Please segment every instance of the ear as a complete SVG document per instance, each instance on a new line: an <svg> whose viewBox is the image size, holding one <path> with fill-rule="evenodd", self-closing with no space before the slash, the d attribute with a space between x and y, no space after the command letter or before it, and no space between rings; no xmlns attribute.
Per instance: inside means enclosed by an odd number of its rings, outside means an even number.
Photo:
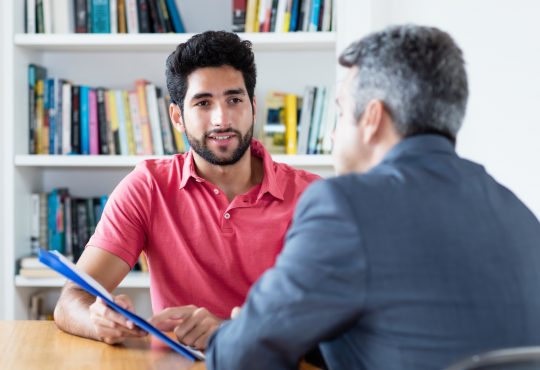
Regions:
<svg viewBox="0 0 540 370"><path fill-rule="evenodd" d="M253 118L255 122L256 119L257 106L256 103L256 97L254 94L253 99L253 105L252 103L253 109Z"/></svg>
<svg viewBox="0 0 540 370"><path fill-rule="evenodd" d="M384 106L383 102L379 100L372 100L368 102L368 103L360 119L359 123L363 128L363 141L365 144L369 143L373 143L377 136L381 133L383 128Z"/></svg>
<svg viewBox="0 0 540 370"><path fill-rule="evenodd" d="M169 107L169 113L171 121L175 129L176 129L181 132L185 132L185 128L180 108L177 104L171 103Z"/></svg>

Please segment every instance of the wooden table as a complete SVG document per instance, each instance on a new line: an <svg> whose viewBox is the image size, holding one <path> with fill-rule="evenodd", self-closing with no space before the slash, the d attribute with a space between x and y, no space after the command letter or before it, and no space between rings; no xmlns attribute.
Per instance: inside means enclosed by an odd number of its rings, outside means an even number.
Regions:
<svg viewBox="0 0 540 370"><path fill-rule="evenodd" d="M152 336L128 340L125 344L112 346L107 344L67 334L57 329L54 323L50 321L0 321L0 369L13 370L72 370L76 369L127 370L167 370L171 369L178 370L190 369L194 363L178 354ZM201 363L195 368L203 369L205 364Z"/></svg>
<svg viewBox="0 0 540 370"><path fill-rule="evenodd" d="M52 321L0 321L0 370L75 370L80 369L97 370L170 370L206 370L204 362L193 362L178 354L157 339L152 336L130 339L121 345L109 345L104 343L67 334L58 329ZM299 370L320 370L302 361L299 366Z"/></svg>

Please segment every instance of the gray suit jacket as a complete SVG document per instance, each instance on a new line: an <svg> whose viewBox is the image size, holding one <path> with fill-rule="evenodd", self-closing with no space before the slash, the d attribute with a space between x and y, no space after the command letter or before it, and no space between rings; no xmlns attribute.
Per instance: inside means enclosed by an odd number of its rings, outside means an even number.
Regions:
<svg viewBox="0 0 540 370"><path fill-rule="evenodd" d="M223 325L211 339L207 360L209 369L280 369L297 368L298 359L318 343L329 369L439 369L463 357L480 351L513 346L540 345L540 223L518 198L488 175L482 167L457 156L451 142L441 136L423 135L405 139L391 150L380 165L364 175L353 174L315 183L302 195L283 251L273 268L266 272L253 287L239 317Z"/></svg>

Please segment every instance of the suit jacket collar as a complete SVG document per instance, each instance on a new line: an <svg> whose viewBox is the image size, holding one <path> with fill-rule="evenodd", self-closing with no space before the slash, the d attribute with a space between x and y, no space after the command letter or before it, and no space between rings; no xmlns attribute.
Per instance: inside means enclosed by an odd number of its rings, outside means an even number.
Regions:
<svg viewBox="0 0 540 370"><path fill-rule="evenodd" d="M404 138L389 151L384 158L381 164L394 162L401 158L411 156L425 155L431 153L438 153L451 155L455 155L455 146L451 141L442 135L432 134L422 134Z"/></svg>

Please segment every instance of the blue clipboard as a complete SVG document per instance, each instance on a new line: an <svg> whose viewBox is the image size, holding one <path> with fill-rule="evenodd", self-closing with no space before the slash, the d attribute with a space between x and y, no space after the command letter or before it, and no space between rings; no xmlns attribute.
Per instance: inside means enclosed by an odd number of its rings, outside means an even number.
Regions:
<svg viewBox="0 0 540 370"><path fill-rule="evenodd" d="M89 275L80 270L70 261L64 256L56 251L50 252L41 248L39 251L39 261L72 281L90 294L102 299L113 309L135 323L138 327L155 336L169 346L178 353L191 360L204 360L205 357L203 353L175 341L141 317L125 309L114 302L111 294Z"/></svg>

